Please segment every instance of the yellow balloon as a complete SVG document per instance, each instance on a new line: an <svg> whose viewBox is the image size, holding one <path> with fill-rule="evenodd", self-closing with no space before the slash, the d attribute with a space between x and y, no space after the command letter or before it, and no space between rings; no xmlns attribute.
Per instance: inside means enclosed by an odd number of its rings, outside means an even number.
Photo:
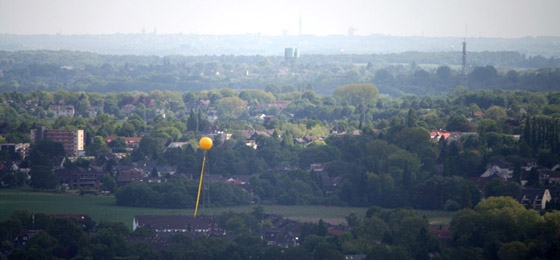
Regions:
<svg viewBox="0 0 560 260"><path fill-rule="evenodd" d="M213 144L213 140L208 137L202 137L199 142L199 148L206 151L211 149Z"/></svg>

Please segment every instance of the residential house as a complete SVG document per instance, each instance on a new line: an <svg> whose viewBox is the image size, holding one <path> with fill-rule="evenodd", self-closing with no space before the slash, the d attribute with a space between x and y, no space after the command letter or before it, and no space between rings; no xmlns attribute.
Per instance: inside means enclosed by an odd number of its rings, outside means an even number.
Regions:
<svg viewBox="0 0 560 260"><path fill-rule="evenodd" d="M483 192L484 188L486 185L491 179L491 178L483 177L471 177L468 179L472 182L473 182L480 192ZM492 178L495 178L494 175Z"/></svg>
<svg viewBox="0 0 560 260"><path fill-rule="evenodd" d="M318 173L320 180L320 185L322 189L325 194L330 194L334 193L342 181L343 177L341 176L331 177L325 172L320 172Z"/></svg>
<svg viewBox="0 0 560 260"><path fill-rule="evenodd" d="M273 102L269 104L268 103L268 107L275 107L279 109L281 111L285 109L291 102L292 101L286 100L277 100Z"/></svg>
<svg viewBox="0 0 560 260"><path fill-rule="evenodd" d="M30 145L29 143L3 143L5 144L0 144L0 151L6 151L12 156L16 155L16 154L20 156L22 160L26 159L29 153Z"/></svg>
<svg viewBox="0 0 560 260"><path fill-rule="evenodd" d="M156 109L156 115L160 115L164 118L166 118L166 114L165 109Z"/></svg>
<svg viewBox="0 0 560 260"><path fill-rule="evenodd" d="M92 106L88 108L88 117L90 118L94 118L101 112L103 112L103 105L99 105L101 106Z"/></svg>
<svg viewBox="0 0 560 260"><path fill-rule="evenodd" d="M64 168L55 170L55 174L61 183L67 185L68 188L73 189L97 189L101 186L105 173L102 169L96 167L92 167L86 168L79 167L77 168Z"/></svg>
<svg viewBox="0 0 560 260"><path fill-rule="evenodd" d="M144 168L144 172L149 172L151 176L151 174L154 169L157 171L158 176L164 177L169 175L173 175L177 172L176 171L177 168L173 166L165 166L159 165L161 166L149 167L148 166ZM145 180L147 179L145 178L144 178Z"/></svg>
<svg viewBox="0 0 560 260"><path fill-rule="evenodd" d="M132 114L133 112L136 108L136 106L132 104L127 104L122 107L121 106L121 111L127 116L133 115Z"/></svg>
<svg viewBox="0 0 560 260"><path fill-rule="evenodd" d="M170 237L165 236L163 237L159 236L155 235L157 236L151 236L147 237L141 236L127 236L123 239L129 244L142 244L146 246L155 251L157 251L166 250L171 248L173 243Z"/></svg>
<svg viewBox="0 0 560 260"><path fill-rule="evenodd" d="M335 192L338 186L341 182L342 181L342 177L341 176L331 177L325 170L325 164L320 163L310 164L309 172L316 175L320 182L320 184L319 182L321 188L325 194L330 194Z"/></svg>
<svg viewBox="0 0 560 260"><path fill-rule="evenodd" d="M335 225L329 225L327 229L327 233L331 235L338 236L340 236L345 233L350 232L350 228L347 225L343 224L339 224Z"/></svg>
<svg viewBox="0 0 560 260"><path fill-rule="evenodd" d="M89 215L85 214L51 214L50 217L54 219L67 218L74 219L78 221L78 222L91 221L92 221Z"/></svg>
<svg viewBox="0 0 560 260"><path fill-rule="evenodd" d="M48 110L54 113L54 117L58 117L62 116L73 117L75 113L75 110L73 105L50 105L48 108Z"/></svg>
<svg viewBox="0 0 560 260"><path fill-rule="evenodd" d="M521 195L516 199L527 208L538 210L542 210L546 209L546 203L551 201L552 199L550 191L548 189L530 188L525 188L521 190Z"/></svg>
<svg viewBox="0 0 560 260"><path fill-rule="evenodd" d="M56 219L67 218L76 220L81 226L84 230L90 230L94 228L95 228L96 224L91 218L89 215L85 214L52 214L49 216L53 219Z"/></svg>
<svg viewBox="0 0 560 260"><path fill-rule="evenodd" d="M250 190L250 184L249 182L250 178L254 175L237 175L230 177L224 177L223 175L217 174L205 174L204 179L205 181L212 182L217 182L229 184L234 185L236 185L248 191Z"/></svg>
<svg viewBox="0 0 560 260"><path fill-rule="evenodd" d="M442 138L447 141L448 145L451 142L456 141L460 141L462 136L471 135L476 135L479 133L473 132L449 132L442 130L432 130L430 133L430 137L432 141L433 142L437 142Z"/></svg>
<svg viewBox="0 0 560 260"><path fill-rule="evenodd" d="M25 106L28 111L32 113L35 113L37 108L40 104L39 100L35 99L29 99L25 101Z"/></svg>
<svg viewBox="0 0 560 260"><path fill-rule="evenodd" d="M145 227L153 229L156 233L156 236L168 236L175 233L183 233L195 236L222 236L226 235L226 231L219 226L219 219L215 216L181 216L177 215L173 216L163 216L141 215L133 217L133 231L140 227Z"/></svg>
<svg viewBox="0 0 560 260"><path fill-rule="evenodd" d="M119 187L124 186L124 185L142 180L144 176L143 171L137 168L130 168L128 169L121 169L117 176L117 180L116 180L118 188Z"/></svg>
<svg viewBox="0 0 560 260"><path fill-rule="evenodd" d="M281 165L279 166L274 167L275 172L278 173L286 173L294 170L297 169L293 166L292 166Z"/></svg>
<svg viewBox="0 0 560 260"><path fill-rule="evenodd" d="M251 175L236 175L227 179L225 182L229 184L239 185L243 185L248 184L250 179L253 176Z"/></svg>
<svg viewBox="0 0 560 260"><path fill-rule="evenodd" d="M342 136L347 135L360 136L361 134L360 130L355 129L350 132L346 131L342 131L340 132L337 130L331 130L331 134L333 135ZM377 133L380 131L377 129L372 130Z"/></svg>
<svg viewBox="0 0 560 260"><path fill-rule="evenodd" d="M206 118L210 123L214 123L218 118L217 111L215 110L209 110L207 113L207 118Z"/></svg>
<svg viewBox="0 0 560 260"><path fill-rule="evenodd" d="M13 245L16 247L23 247L27 246L28 241L33 237L40 233L45 231L37 230L25 230L23 231L22 231L15 237L13 241Z"/></svg>
<svg viewBox="0 0 560 260"><path fill-rule="evenodd" d="M447 140L451 134L452 133L441 130L432 130L430 133L430 137L432 141L438 142L443 136L444 140Z"/></svg>
<svg viewBox="0 0 560 260"><path fill-rule="evenodd" d="M498 165L488 165L485 171L480 177L487 178L488 178L495 175L505 181L507 181L513 177L513 169L507 168L502 168Z"/></svg>
<svg viewBox="0 0 560 260"><path fill-rule="evenodd" d="M560 171L558 170L552 170L544 169L540 171L539 178L541 183L544 184L556 185L560 184Z"/></svg>
<svg viewBox="0 0 560 260"><path fill-rule="evenodd" d="M113 136L109 136L105 138L105 142L108 143L118 138L122 138L125 142L127 147L126 146L127 151L131 151L139 147L139 144L142 138L143 137L129 137Z"/></svg>
<svg viewBox="0 0 560 260"><path fill-rule="evenodd" d="M474 112L470 112L467 116L467 120L471 122L476 118L480 118L483 117L484 113L481 111L472 111Z"/></svg>
<svg viewBox="0 0 560 260"><path fill-rule="evenodd" d="M316 141L323 141L325 140L321 137L307 135L303 137L303 138L306 143L310 143Z"/></svg>
<svg viewBox="0 0 560 260"><path fill-rule="evenodd" d="M272 119L276 117L277 116L271 115L264 115L264 113L261 117L262 121L263 119L263 124L265 125Z"/></svg>
<svg viewBox="0 0 560 260"><path fill-rule="evenodd" d="M236 175L229 178L225 181L228 184L232 184L238 186L247 191L250 191L251 189L249 181L252 176L253 175Z"/></svg>
<svg viewBox="0 0 560 260"><path fill-rule="evenodd" d="M321 163L313 163L315 164L311 164L309 170L311 172L320 172L324 171L325 168L325 164Z"/></svg>
<svg viewBox="0 0 560 260"><path fill-rule="evenodd" d="M182 148L182 147L187 145L190 143L186 142L171 142L164 150L163 152L165 153L168 149L178 148Z"/></svg>
<svg viewBox="0 0 560 260"><path fill-rule="evenodd" d="M294 142L301 145L305 145L304 146L310 143L316 141L320 141L318 142L324 141L324 138L321 137L311 136L308 135L300 138L294 138Z"/></svg>
<svg viewBox="0 0 560 260"><path fill-rule="evenodd" d="M272 224L268 227L262 228L259 232L261 238L265 241L267 245L272 246L277 246L285 248L296 246L300 245L301 224L295 221L283 218L282 216L276 215L266 215L265 220Z"/></svg>
<svg viewBox="0 0 560 260"><path fill-rule="evenodd" d="M207 99L201 99L199 102L202 107L206 107L210 105L211 104L211 100Z"/></svg>
<svg viewBox="0 0 560 260"><path fill-rule="evenodd" d="M524 108L520 108L519 111L520 116L523 118L527 116L527 110Z"/></svg>
<svg viewBox="0 0 560 260"><path fill-rule="evenodd" d="M503 181L509 181L513 176L513 169L508 165L498 162L494 164L488 164L485 171L478 177L470 177L469 180L473 182L482 193L484 188L488 182L495 178L499 178Z"/></svg>
<svg viewBox="0 0 560 260"><path fill-rule="evenodd" d="M445 225L443 224L441 225L430 225L430 230L439 238L442 243L443 248L445 248L451 246L452 241L452 237L451 232L449 225Z"/></svg>
<svg viewBox="0 0 560 260"><path fill-rule="evenodd" d="M257 149L257 145L256 140L259 135L267 136L268 137L272 136L275 130L256 131L254 130L243 130L239 132L245 137L246 141L246 145L253 148L253 149Z"/></svg>

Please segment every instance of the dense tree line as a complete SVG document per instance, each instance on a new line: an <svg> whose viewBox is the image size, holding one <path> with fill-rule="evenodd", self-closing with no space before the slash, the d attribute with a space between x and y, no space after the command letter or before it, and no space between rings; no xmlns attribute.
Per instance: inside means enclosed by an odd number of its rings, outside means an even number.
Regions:
<svg viewBox="0 0 560 260"><path fill-rule="evenodd" d="M165 208L192 208L195 202L198 186L198 182L193 180L189 180L183 176L178 176L169 179L166 183L149 183L139 182L126 185L118 189L115 195L116 205L138 207ZM251 198L249 193L236 186L216 182L212 182L206 185L207 193L211 194L213 200L206 200L204 206L213 207L223 207L249 204Z"/></svg>
<svg viewBox="0 0 560 260"><path fill-rule="evenodd" d="M464 209L456 213L452 219L451 226L453 233L453 240L454 248L448 251L453 255L452 259L550 259L557 258L559 253L558 232L560 215L558 211L547 213L542 216L536 211L527 209L510 197L494 197L480 203L473 209Z"/></svg>
<svg viewBox="0 0 560 260"><path fill-rule="evenodd" d="M344 255L364 254L369 259L555 259L559 257L559 243L560 217L557 211L541 215L536 211L525 208L510 197L490 197L471 209L463 209L454 214L451 221L451 241L445 241L438 237L426 218L409 209L384 209L371 206L363 217L351 212L346 217L350 229L338 235L329 234L325 221L301 223L299 246L284 248L266 245L266 241L259 236L257 230L268 225L262 208L256 207L249 213L225 212L218 216L220 225L230 234L229 238L204 237L196 239L185 234L174 234L166 247L152 247L147 241L156 234L150 228L140 228L132 232L122 223L103 222L95 223L89 219L63 218L25 211L14 211L10 218L0 222L0 237L5 238L29 229L40 230L25 245L15 244L9 240L3 240L1 250L8 253L8 259L46 259L54 257L62 259L80 259L90 257L97 259L132 258L153 259L344 259Z"/></svg>
<svg viewBox="0 0 560 260"><path fill-rule="evenodd" d="M546 117L527 117L525 124L524 135L524 140L527 145L534 151L538 151L540 149L544 149L548 150L551 154L560 154L560 123L558 118Z"/></svg>
<svg viewBox="0 0 560 260"><path fill-rule="evenodd" d="M121 223L102 222L98 224L88 219L62 218L55 218L45 214L22 211L13 212L10 219L0 222L0 237L28 229L39 230L25 245L13 244L8 240L3 240L1 251L9 253L8 259L32 259L56 257L66 259L93 257L97 259L110 259L128 257L140 257L144 259L282 259L343 259L345 254L367 254L373 257L384 257L396 255L409 259L427 258L430 254L438 254L441 250L440 242L429 229L427 220L410 210L383 210L379 208L371 208L364 217L353 214L348 215L348 220L352 228L352 232L346 232L339 236L329 234L326 223L321 220L315 223L307 222L301 224L301 239L296 247L282 248L275 246L268 246L256 231L268 224L264 220L265 213L257 207L250 213L240 213L224 212L219 217L220 226L226 229L231 238L220 238L204 237L196 239L185 234L177 234L173 235L168 246L160 248L149 247L141 238L149 238L154 236L154 231L147 228L140 228L132 233Z"/></svg>
<svg viewBox="0 0 560 260"><path fill-rule="evenodd" d="M35 90L50 91L63 90L107 93L112 92L164 90L173 91L199 91L229 87L237 89L262 89L277 93L311 90L321 94L331 95L338 86L360 82L375 83L382 93L398 96L409 94L422 95L439 95L450 92L458 85L467 86L471 89L498 89L553 90L560 81L559 63L558 59L539 57L526 57L518 53L508 52L469 53L469 68L463 72L454 68L460 65L461 54L457 52L441 53L410 53L378 55L353 55L331 56L315 55L303 56L294 64L286 63L282 57L268 56L168 56L162 57L146 56L110 56L87 53L62 51L22 52L0 52L0 67L4 75L0 78L0 91L30 92ZM506 69L501 67L518 68L528 68L522 70ZM443 64L435 69L432 64Z"/></svg>

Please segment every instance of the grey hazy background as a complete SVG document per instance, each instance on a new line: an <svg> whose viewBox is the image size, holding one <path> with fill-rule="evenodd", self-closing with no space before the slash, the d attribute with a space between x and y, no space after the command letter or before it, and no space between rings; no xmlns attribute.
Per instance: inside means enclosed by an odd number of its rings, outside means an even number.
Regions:
<svg viewBox="0 0 560 260"><path fill-rule="evenodd" d="M348 0L344 1L326 0L285 0L279 1L245 0L56 0L0 0L0 34L129 34L144 33L171 34L198 34L215 35L230 34L295 35L345 35L352 31L354 35L375 35L442 37L484 37L513 38L529 36L560 36L560 0L554 0L390 0Z"/></svg>

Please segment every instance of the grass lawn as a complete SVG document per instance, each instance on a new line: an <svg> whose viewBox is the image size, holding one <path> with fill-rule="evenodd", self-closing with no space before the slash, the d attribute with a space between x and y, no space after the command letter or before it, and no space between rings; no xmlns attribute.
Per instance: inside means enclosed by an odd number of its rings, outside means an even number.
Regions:
<svg viewBox="0 0 560 260"><path fill-rule="evenodd" d="M5 220L16 210L27 210L31 212L40 212L48 214L88 214L95 222L106 221L121 222L131 228L133 216L138 215L192 215L195 209L165 209L141 208L117 206L113 196L98 196L88 195L80 196L73 193L63 193L59 194L16 190L0 190L0 220ZM294 220L314 222L320 219L333 224L345 223L345 216L353 212L363 217L368 208L348 207L304 206L278 206L262 205L265 213L281 215ZM244 212L250 212L254 206L249 206L214 208L199 208L199 215L218 215L224 212L231 211L239 213ZM426 216L433 223L448 223L453 213L440 211L419 211L419 215Z"/></svg>

